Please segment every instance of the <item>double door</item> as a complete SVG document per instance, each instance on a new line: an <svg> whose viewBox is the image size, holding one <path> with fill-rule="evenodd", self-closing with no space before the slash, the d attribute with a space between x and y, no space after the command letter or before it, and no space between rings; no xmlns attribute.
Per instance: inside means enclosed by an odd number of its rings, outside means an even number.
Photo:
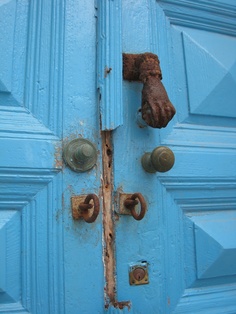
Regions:
<svg viewBox="0 0 236 314"><path fill-rule="evenodd" d="M236 74L235 1L156 1L152 0L126 1L90 1L60 0L46 1L8 0L0 2L0 57L1 61L0 80L0 241L1 245L0 264L0 313L144 313L235 313L236 281L235 203L236 147L235 119L236 115ZM162 81L177 112L166 127L159 129L148 126L140 116L143 82L123 80L123 65L122 54L140 54L146 52L158 55L163 77ZM80 172L72 170L63 159L67 145L77 139L87 139L95 147L96 161L90 170ZM176 159L170 171L147 173L141 162L143 155L163 146L171 149ZM73 198L82 197L79 204L90 194L97 196L99 211L95 221L90 223L72 214ZM138 214L143 200L146 206L145 216L138 221L124 205L126 199L138 194L143 198L136 198Z"/></svg>

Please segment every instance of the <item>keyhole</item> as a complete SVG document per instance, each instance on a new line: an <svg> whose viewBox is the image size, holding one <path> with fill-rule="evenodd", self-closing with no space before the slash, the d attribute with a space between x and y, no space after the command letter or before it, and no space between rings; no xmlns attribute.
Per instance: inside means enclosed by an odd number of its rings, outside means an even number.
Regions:
<svg viewBox="0 0 236 314"><path fill-rule="evenodd" d="M145 276L146 273L144 269L140 267L136 268L133 272L133 275L136 280L139 281L143 280Z"/></svg>

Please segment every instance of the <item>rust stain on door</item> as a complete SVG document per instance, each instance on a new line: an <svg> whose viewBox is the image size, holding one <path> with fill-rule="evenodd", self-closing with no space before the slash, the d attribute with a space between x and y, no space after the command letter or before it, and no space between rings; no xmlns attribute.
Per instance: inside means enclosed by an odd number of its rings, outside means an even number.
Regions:
<svg viewBox="0 0 236 314"><path fill-rule="evenodd" d="M111 131L103 131L102 134L102 144L103 172L102 181L103 203L103 226L104 248L104 258L105 278L106 282L105 293L105 298L106 304L115 301L116 290L115 273L115 268L114 245L114 226L113 220L114 208L112 204L113 181L112 164L112 140Z"/></svg>
<svg viewBox="0 0 236 314"><path fill-rule="evenodd" d="M112 131L102 131L102 154L103 164L102 183L103 205L103 232L104 250L103 255L104 260L105 286L105 308L108 309L110 305L115 308L122 309L127 306L130 310L131 305L129 301L118 302L116 298L116 279L115 275L116 271L115 252L115 233L114 229L115 213L114 209L113 188L113 152L112 135Z"/></svg>

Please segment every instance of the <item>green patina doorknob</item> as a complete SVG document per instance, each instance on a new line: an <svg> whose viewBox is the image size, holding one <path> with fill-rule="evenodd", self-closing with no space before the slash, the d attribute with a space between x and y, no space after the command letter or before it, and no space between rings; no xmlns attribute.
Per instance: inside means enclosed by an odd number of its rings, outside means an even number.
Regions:
<svg viewBox="0 0 236 314"><path fill-rule="evenodd" d="M97 159L97 152L95 146L89 141L85 139L75 139L71 141L64 147L63 152L63 157L65 162L73 171L80 172L84 172L93 168L96 163Z"/></svg>
<svg viewBox="0 0 236 314"><path fill-rule="evenodd" d="M156 148L150 153L146 153L143 155L141 160L142 166L146 172L152 173L159 172L166 172L170 170L173 166L175 161L175 158L173 153L172 150L167 147L161 146Z"/></svg>

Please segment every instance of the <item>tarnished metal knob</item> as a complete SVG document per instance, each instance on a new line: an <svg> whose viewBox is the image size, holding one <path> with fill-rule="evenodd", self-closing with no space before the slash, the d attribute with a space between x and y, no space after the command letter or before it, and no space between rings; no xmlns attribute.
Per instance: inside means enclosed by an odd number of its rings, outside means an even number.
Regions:
<svg viewBox="0 0 236 314"><path fill-rule="evenodd" d="M82 172L86 171L92 168L93 168L96 163L97 159L97 153L96 149L93 144L89 141L85 139L74 139L67 144L63 150L63 157L66 163L73 171Z"/></svg>
<svg viewBox="0 0 236 314"><path fill-rule="evenodd" d="M175 158L173 153L172 150L167 147L161 146L156 148L150 153L145 153L142 157L142 161L141 159L142 166L146 172L152 173L159 172L166 172L170 170L173 166L175 161Z"/></svg>

